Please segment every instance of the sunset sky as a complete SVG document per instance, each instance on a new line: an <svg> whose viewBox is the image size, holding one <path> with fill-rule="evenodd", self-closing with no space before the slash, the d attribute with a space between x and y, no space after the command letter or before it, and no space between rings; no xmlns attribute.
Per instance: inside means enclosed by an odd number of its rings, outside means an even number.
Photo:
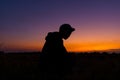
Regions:
<svg viewBox="0 0 120 80"><path fill-rule="evenodd" d="M120 0L0 0L0 50L9 51L40 51L43 46L45 42L45 36L46 36L48 32L58 31L60 25L64 23L68 23L73 26L76 30L72 34L67 40L64 40L64 44L67 50L75 52L80 51L88 51L99 50L116 49L120 49Z"/></svg>

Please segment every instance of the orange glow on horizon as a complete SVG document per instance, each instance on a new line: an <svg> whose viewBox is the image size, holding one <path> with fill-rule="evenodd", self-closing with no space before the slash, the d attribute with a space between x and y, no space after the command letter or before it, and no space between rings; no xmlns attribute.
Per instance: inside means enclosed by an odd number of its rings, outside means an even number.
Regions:
<svg viewBox="0 0 120 80"><path fill-rule="evenodd" d="M67 41L69 42L66 41L64 44L68 52L77 52L92 51L99 51L103 50L116 49L120 49L120 42L78 42L72 41L74 42L70 41L71 42ZM22 43L24 42L18 42L20 43L16 45L16 44L17 43L11 44L10 45L5 47L6 49L6 51L41 51L42 48L44 44L44 42L40 43L40 41L38 45L38 42L26 42ZM27 44L24 44L25 43Z"/></svg>
<svg viewBox="0 0 120 80"><path fill-rule="evenodd" d="M40 44L40 41L39 43L37 42L19 42L17 45L16 42L13 43L8 45L4 47L4 50L7 51L24 51L22 52L27 51L41 51L42 47L43 44Z"/></svg>
<svg viewBox="0 0 120 80"><path fill-rule="evenodd" d="M107 43L103 42L99 43L92 42L94 43L78 43L74 44L70 43L72 44L68 44L66 43L65 45L68 51L73 52L77 52L90 51L99 51L103 50L116 49L120 49L120 43L111 43L113 42L109 43L111 42L105 42Z"/></svg>

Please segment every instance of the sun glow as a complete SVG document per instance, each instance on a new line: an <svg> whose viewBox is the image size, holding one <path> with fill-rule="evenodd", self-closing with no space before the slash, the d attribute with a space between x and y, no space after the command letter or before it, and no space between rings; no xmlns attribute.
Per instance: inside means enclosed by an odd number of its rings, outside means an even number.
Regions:
<svg viewBox="0 0 120 80"><path fill-rule="evenodd" d="M70 43L72 44L68 44L66 43L65 45L68 51L73 52L77 52L90 51L99 51L103 50L116 49L120 48L120 43L114 43L110 42L112 43L106 42L97 43L93 42L95 43L78 43L74 44Z"/></svg>

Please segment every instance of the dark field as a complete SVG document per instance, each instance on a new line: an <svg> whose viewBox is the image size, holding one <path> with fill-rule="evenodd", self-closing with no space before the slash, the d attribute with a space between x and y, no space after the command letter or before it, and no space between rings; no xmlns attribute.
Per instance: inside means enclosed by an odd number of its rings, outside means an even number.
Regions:
<svg viewBox="0 0 120 80"><path fill-rule="evenodd" d="M65 78L61 80L120 80L120 54L112 53L113 54L104 53L106 52L102 53L95 52L93 53L81 53L79 54L69 53L69 62L72 64L70 65L69 63L70 70L64 77ZM48 75L42 75L44 74L40 71L43 70L47 67L45 65L44 68L42 68L40 62L41 64L40 58L41 54L38 52L32 52L30 53L1 53L0 55L0 59L1 71L0 69L1 75L0 80L9 80L14 79L18 80L18 79L22 80L23 79L42 80L46 80L48 79L43 79L43 76L47 77L46 76ZM56 76L55 74L49 74L49 76L57 77ZM57 79L52 79L54 80L58 80L61 78L55 78ZM68 64L65 65L68 66Z"/></svg>

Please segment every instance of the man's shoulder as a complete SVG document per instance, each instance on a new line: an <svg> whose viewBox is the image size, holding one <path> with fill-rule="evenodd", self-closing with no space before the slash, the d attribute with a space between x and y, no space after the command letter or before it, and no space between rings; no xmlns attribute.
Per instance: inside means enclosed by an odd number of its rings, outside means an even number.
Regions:
<svg viewBox="0 0 120 80"><path fill-rule="evenodd" d="M60 33L58 32L48 32L48 35L58 35Z"/></svg>
<svg viewBox="0 0 120 80"><path fill-rule="evenodd" d="M56 37L60 35L59 32L50 32L46 35L52 37Z"/></svg>
<svg viewBox="0 0 120 80"><path fill-rule="evenodd" d="M60 38L60 36L59 32L49 32L46 37L46 40L51 39L55 39Z"/></svg>

